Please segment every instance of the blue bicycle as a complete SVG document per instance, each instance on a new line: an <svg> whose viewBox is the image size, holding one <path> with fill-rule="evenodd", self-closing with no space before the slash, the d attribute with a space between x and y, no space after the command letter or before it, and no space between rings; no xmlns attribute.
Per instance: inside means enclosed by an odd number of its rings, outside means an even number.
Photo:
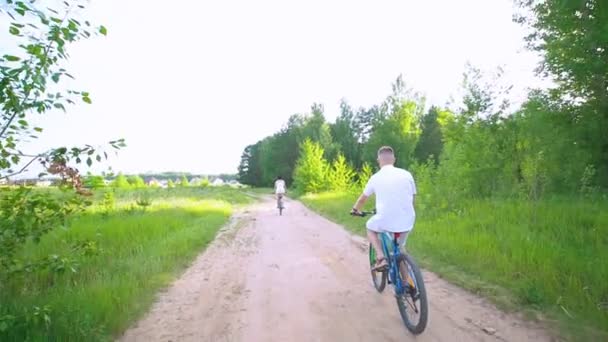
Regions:
<svg viewBox="0 0 608 342"><path fill-rule="evenodd" d="M401 234L384 232L380 234L382 246L384 253L387 257L388 265L388 269L381 271L375 271L376 261L376 252L371 244L369 246L369 259L372 279L375 287L378 292L383 292L387 282L393 286L397 303L403 322L408 330L414 334L420 334L425 330L428 319L428 305L427 296L421 271L411 256L406 253L402 253L398 240ZM354 215L364 217L371 214L375 214L375 212L362 212Z"/></svg>

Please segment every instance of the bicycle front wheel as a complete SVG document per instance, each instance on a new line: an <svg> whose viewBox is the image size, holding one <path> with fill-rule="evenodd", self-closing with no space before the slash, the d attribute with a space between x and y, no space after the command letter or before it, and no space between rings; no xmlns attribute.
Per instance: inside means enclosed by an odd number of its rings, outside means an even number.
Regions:
<svg viewBox="0 0 608 342"><path fill-rule="evenodd" d="M422 333L426 327L428 319L428 306L427 295L422 274L418 266L415 262L412 257L406 254L401 254L397 260L399 268L403 270L407 270L407 278L401 281L405 289L404 293L400 295L396 295L397 304L403 321L407 329L415 335Z"/></svg>
<svg viewBox="0 0 608 342"><path fill-rule="evenodd" d="M375 288L378 292L382 292L386 285L387 275L387 271L381 272L375 271L373 268L375 267L377 258L375 249L373 247L370 242L369 249L369 258L371 275L373 283Z"/></svg>

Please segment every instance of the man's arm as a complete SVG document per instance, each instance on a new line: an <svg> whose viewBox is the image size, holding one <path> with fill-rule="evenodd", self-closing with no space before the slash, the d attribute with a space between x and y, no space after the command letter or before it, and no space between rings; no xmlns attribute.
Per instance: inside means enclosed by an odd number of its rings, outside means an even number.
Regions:
<svg viewBox="0 0 608 342"><path fill-rule="evenodd" d="M368 198L369 197L364 194L361 194L357 201L355 203L353 207L353 212L361 212L362 209Z"/></svg>
<svg viewBox="0 0 608 342"><path fill-rule="evenodd" d="M360 213L368 198L374 193L373 176L368 181L362 193L358 199L355 203L352 209L353 214L354 213Z"/></svg>

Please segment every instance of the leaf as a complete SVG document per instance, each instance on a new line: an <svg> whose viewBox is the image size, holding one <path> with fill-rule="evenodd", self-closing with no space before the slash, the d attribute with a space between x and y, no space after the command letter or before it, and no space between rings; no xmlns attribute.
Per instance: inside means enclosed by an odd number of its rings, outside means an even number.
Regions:
<svg viewBox="0 0 608 342"><path fill-rule="evenodd" d="M13 35L18 35L20 34L20 30L16 27L12 26L9 29L9 33Z"/></svg>
<svg viewBox="0 0 608 342"><path fill-rule="evenodd" d="M99 29L99 31L102 35L106 36L107 34L107 28L105 26L101 25Z"/></svg>
<svg viewBox="0 0 608 342"><path fill-rule="evenodd" d="M89 158L91 157L87 158L86 162L89 167L91 166L93 162L91 158Z"/></svg>
<svg viewBox="0 0 608 342"><path fill-rule="evenodd" d="M97 162L101 162L102 159L100 155L97 155L96 158Z"/></svg>
<svg viewBox="0 0 608 342"><path fill-rule="evenodd" d="M42 132L43 130L43 128L37 127L36 127L33 129L37 132Z"/></svg>
<svg viewBox="0 0 608 342"><path fill-rule="evenodd" d="M20 59L19 57L11 55L5 55L3 56L7 61L14 62L19 61Z"/></svg>
<svg viewBox="0 0 608 342"><path fill-rule="evenodd" d="M52 80L56 83L58 83L61 75L60 73L56 73L51 76Z"/></svg>
<svg viewBox="0 0 608 342"><path fill-rule="evenodd" d="M66 110L63 104L59 103L54 103L53 105L55 108L63 110L65 112Z"/></svg>
<svg viewBox="0 0 608 342"><path fill-rule="evenodd" d="M82 97L83 102L90 104L92 104L92 103L91 99L87 96L83 96L85 97Z"/></svg>
<svg viewBox="0 0 608 342"><path fill-rule="evenodd" d="M28 125L27 121L23 120L19 120L18 123L22 126L26 126Z"/></svg>

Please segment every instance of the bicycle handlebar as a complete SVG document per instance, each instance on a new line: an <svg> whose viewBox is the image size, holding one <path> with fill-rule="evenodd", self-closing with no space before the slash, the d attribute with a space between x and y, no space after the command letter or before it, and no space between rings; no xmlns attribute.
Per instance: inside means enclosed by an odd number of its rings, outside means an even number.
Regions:
<svg viewBox="0 0 608 342"><path fill-rule="evenodd" d="M350 213L352 216L365 217L369 215L374 215L376 214L376 210L375 209L371 211L367 211L357 212L359 213L352 212Z"/></svg>

